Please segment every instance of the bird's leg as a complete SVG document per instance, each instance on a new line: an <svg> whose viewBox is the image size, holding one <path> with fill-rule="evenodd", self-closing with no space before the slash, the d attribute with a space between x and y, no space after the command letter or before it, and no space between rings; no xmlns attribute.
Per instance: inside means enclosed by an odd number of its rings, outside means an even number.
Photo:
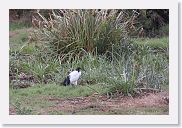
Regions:
<svg viewBox="0 0 182 128"><path fill-rule="evenodd" d="M75 88L76 83L74 82L72 82L72 87Z"/></svg>
<svg viewBox="0 0 182 128"><path fill-rule="evenodd" d="M74 82L71 83L74 85L76 85L76 83Z"/></svg>
<svg viewBox="0 0 182 128"><path fill-rule="evenodd" d="M77 85L77 81L75 81L75 85Z"/></svg>

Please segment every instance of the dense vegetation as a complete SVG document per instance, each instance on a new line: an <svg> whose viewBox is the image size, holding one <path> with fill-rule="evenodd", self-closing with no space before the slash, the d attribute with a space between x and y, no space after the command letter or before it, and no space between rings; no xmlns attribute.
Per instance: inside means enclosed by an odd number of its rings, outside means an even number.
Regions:
<svg viewBox="0 0 182 128"><path fill-rule="evenodd" d="M140 94L147 90L159 91L164 89L168 89L169 54L168 51L168 17L161 16L160 14L168 15L168 10L83 10L40 10L34 15L33 22L33 28L29 29L28 33L24 31L10 38L10 85L11 89L10 96L17 95L20 99L25 95L32 97L33 96L28 93L46 95L51 95L59 97L89 96L94 92L106 95L112 95L119 94L129 96L135 96ZM71 88L62 87L62 82L69 71L74 69L80 66L83 70L81 78L79 82L80 87L69 93L65 93ZM24 23L14 23L16 22L10 24L10 30L16 33L17 32L29 27L29 25L21 25ZM30 87L33 88L22 93L21 89L15 90L14 88ZM49 92L42 92L41 87L50 89ZM22 10L18 13L22 14L30 10ZM15 100L13 97L11 100L14 105ZM20 106L18 101L15 106ZM50 12L46 15L45 15L46 11ZM10 10L15 12L18 10ZM154 15L156 16L154 20Z"/></svg>
<svg viewBox="0 0 182 128"><path fill-rule="evenodd" d="M117 11L117 15L118 14L122 12L123 13L121 14L126 16L122 18L125 19L130 19L131 26L127 29L133 30L131 32L130 30L130 35L135 36L137 36L139 33L139 36L150 37L156 37L167 36L168 34L169 28L168 30L169 18L169 10L167 9L127 9L125 10L121 9L117 9L119 10L114 10ZM37 14L37 10L27 9L22 10L20 9L11 9L10 12L10 21L13 22L17 21L20 22L28 24L31 24L31 21L32 17L39 18L39 17ZM50 18L50 14L52 14L52 10L39 10L39 11L46 19ZM62 18L64 13L61 12L60 14L60 10L53 10L57 13L59 13ZM109 14L111 10L107 10L107 14ZM102 9L98 9L99 12Z"/></svg>

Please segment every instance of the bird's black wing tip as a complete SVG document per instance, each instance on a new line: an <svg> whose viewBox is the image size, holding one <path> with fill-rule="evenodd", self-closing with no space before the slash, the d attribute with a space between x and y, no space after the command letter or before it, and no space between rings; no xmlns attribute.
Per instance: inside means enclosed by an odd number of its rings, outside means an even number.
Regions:
<svg viewBox="0 0 182 128"><path fill-rule="evenodd" d="M65 86L69 85L70 83L70 78L71 77L67 76L64 81L63 84Z"/></svg>

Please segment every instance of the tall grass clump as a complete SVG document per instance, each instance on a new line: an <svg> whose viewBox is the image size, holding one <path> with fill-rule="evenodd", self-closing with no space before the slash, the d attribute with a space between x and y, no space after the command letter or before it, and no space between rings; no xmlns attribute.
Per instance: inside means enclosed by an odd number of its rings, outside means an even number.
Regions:
<svg viewBox="0 0 182 128"><path fill-rule="evenodd" d="M103 54L112 49L112 45L119 46L121 39L127 38L127 26L128 28L132 18L125 18L125 14L121 11L115 10L101 10L97 9L93 10L86 9L88 10L65 10L53 11L49 18L46 18L38 12L40 24L37 27L35 33L44 44L54 55L61 56L62 54L66 54L72 51L73 53L77 54L81 47L87 52L91 53L97 48L98 54ZM36 22L39 20L35 20Z"/></svg>
<svg viewBox="0 0 182 128"><path fill-rule="evenodd" d="M126 43L125 41L118 49L114 49L113 52L109 53L112 59L110 61L110 69L106 71L108 77L104 80L109 84L110 84L109 88L109 92L121 92L125 94L130 94L135 95L133 94L139 93L143 90L147 90L149 91L151 90L156 91L156 90L160 91L162 87L168 86L169 82L168 79L169 75L168 74L169 66L168 53L167 51L157 52L152 48L154 47L150 47L147 45L142 45L131 42Z"/></svg>

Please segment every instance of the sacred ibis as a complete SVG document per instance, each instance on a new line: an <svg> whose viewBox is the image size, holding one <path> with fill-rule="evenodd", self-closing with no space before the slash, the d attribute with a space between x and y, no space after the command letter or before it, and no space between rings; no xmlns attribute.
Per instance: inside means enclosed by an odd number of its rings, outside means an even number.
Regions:
<svg viewBox="0 0 182 128"><path fill-rule="evenodd" d="M81 68L79 66L77 69L69 73L67 77L65 79L63 83L65 86L70 85L70 84L77 85L77 82L81 75L81 70L80 72Z"/></svg>

